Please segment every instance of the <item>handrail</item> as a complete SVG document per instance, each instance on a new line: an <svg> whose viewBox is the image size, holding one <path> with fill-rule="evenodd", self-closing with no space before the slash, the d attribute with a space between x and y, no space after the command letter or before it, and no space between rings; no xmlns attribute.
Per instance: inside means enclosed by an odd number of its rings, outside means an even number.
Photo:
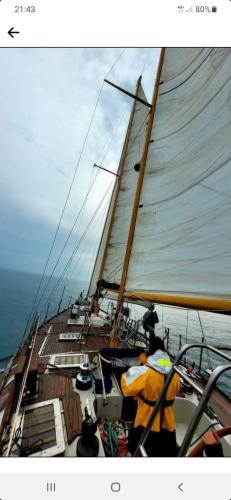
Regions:
<svg viewBox="0 0 231 500"><path fill-rule="evenodd" d="M102 366L101 357L100 353L98 353L99 365L102 381L102 385L103 399L103 406L106 406L108 402L107 397L105 386L104 379L103 371Z"/></svg>
<svg viewBox="0 0 231 500"><path fill-rule="evenodd" d="M140 456L138 455L147 456L143 454L145 451L144 446L149 433L158 414L162 407L168 388L175 373L179 373L181 377L191 385L197 392L201 393L202 398L192 419L178 454L181 457L185 455L190 444L191 438L200 420L214 386L221 374L228 370L231 370L231 365L224 365L216 367L209 379L203 392L197 387L193 380L188 377L185 373L180 371L177 366L187 351L195 348L206 349L212 352L231 363L231 357L215 348L206 344L194 343L196 344L188 344L184 345L176 357L174 362L167 376L166 381L151 415L135 451L134 456Z"/></svg>
<svg viewBox="0 0 231 500"><path fill-rule="evenodd" d="M39 315L38 313L36 319L34 322L34 332L32 332L31 344L28 347L27 355L24 366L22 374L22 378L21 383L19 389L19 394L11 428L5 456L9 456L13 445L13 441L16 429L17 421L18 416L20 411L23 395L26 385L30 364L32 358L36 337L38 329L39 319Z"/></svg>
<svg viewBox="0 0 231 500"><path fill-rule="evenodd" d="M231 364L227 365L223 365L216 367L211 375L203 393L202 397L199 403L192 419L190 423L179 451L177 456L181 457L185 456L186 453L190 445L191 439L199 423L205 408L206 407L214 386L221 375L226 371L231 370Z"/></svg>

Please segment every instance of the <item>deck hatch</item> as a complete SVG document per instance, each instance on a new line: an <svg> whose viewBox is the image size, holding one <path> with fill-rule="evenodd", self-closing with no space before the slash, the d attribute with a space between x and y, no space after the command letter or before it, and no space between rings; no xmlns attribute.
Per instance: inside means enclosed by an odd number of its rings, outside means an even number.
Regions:
<svg viewBox="0 0 231 500"><path fill-rule="evenodd" d="M67 368L80 367L81 363L86 363L90 360L89 359L87 354L80 353L78 354L64 354L58 355L56 354L51 356L50 361L51 365Z"/></svg>
<svg viewBox="0 0 231 500"><path fill-rule="evenodd" d="M67 332L65 333L60 333L59 338L59 340L68 341L80 340L81 336L81 332L77 332L73 333L71 332Z"/></svg>
<svg viewBox="0 0 231 500"><path fill-rule="evenodd" d="M70 325L75 326L83 326L85 323L85 316L80 316L79 318L75 319L68 319L67 321L67 325L72 326Z"/></svg>
<svg viewBox="0 0 231 500"><path fill-rule="evenodd" d="M22 440L21 444L22 448L27 451L30 456L42 456L49 457L61 454L65 448L61 416L59 400L55 399L44 402L28 406L24 408Z"/></svg>

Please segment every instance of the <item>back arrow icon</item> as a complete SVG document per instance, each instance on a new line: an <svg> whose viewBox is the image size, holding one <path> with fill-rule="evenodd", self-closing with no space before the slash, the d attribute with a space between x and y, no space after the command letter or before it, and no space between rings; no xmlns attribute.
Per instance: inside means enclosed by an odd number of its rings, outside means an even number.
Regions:
<svg viewBox="0 0 231 500"><path fill-rule="evenodd" d="M14 38L14 34L19 34L19 31L14 31L13 32L14 28L13 26L8 32L9 35L13 38Z"/></svg>
<svg viewBox="0 0 231 500"><path fill-rule="evenodd" d="M182 485L183 487L183 483L180 483L179 487L178 485L178 489L182 492L183 492Z"/></svg>

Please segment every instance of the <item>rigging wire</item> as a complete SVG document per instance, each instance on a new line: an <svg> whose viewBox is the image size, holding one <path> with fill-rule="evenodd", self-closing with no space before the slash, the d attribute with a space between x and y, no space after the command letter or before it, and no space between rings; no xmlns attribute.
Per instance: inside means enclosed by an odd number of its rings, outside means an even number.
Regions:
<svg viewBox="0 0 231 500"><path fill-rule="evenodd" d="M71 263L74 257L74 256L78 249L83 239L86 235L89 229L94 221L96 216L102 207L102 204L105 200L111 187L111 184L107 189L99 203L96 210L87 225L87 226L84 231L75 247L62 272L58 280L58 281L54 287L47 301L49 303L52 296L55 291L59 285L61 280L64 276L66 271ZM43 309L42 314L44 310L45 309Z"/></svg>
<svg viewBox="0 0 231 500"><path fill-rule="evenodd" d="M110 140L110 142L107 148L107 151L105 151L103 160L101 161L103 162L105 158L111 142L112 142L112 140L115 134L115 128L112 135L112 136ZM118 129L119 124L120 126L121 119L120 121L116 128ZM108 207L106 205L105 211L106 211ZM103 217L104 219L104 214L103 214L101 219L101 221ZM93 259L95 259L95 255L94 254ZM100 154L101 156L101 153Z"/></svg>
<svg viewBox="0 0 231 500"><path fill-rule="evenodd" d="M41 303L41 299L43 298L45 290L46 290L52 277L65 248L69 240L75 226L78 219L79 214L78 213L77 219L74 224L71 231L68 236L63 248L50 277L49 276L49 281L46 285L45 289L42 294L40 298L39 304ZM94 116L101 93L102 89L101 87L100 91L94 112L90 123L87 135L84 142L83 148L81 152L79 160L80 160L89 132ZM126 49L123 49L110 69L106 76L107 77L114 68L117 63L123 54L125 50ZM112 141L113 137L113 134L112 137L106 150L104 156L104 160L105 158L108 150ZM140 130L143 126L143 122L132 142L134 142L139 134ZM70 188L68 195L68 197L69 197L71 189L74 181L73 181ZM41 287L41 283L35 299L36 301L38 294L38 293ZM65 204L63 212L61 217L62 217L65 209ZM119 128L120 122L119 121L118 127L115 128ZM49 254L48 259L49 261L50 256ZM47 268L48 260L47 262L46 266ZM145 62L146 64L147 59L147 57ZM40 279L42 280L44 276ZM146 116L145 118L144 122L146 119ZM148 53L147 56L148 58ZM66 202L67 204L67 199ZM44 273L45 275L45 270Z"/></svg>
<svg viewBox="0 0 231 500"><path fill-rule="evenodd" d="M54 275L54 273L58 265L66 247L72 233L77 223L82 211L83 211L87 201L88 197L93 186L96 178L98 174L98 172L97 171L93 181L91 176L92 183L89 187L87 194L81 207L79 211L72 227L61 251L54 267L51 273L40 297L37 303L37 309L38 309L41 303L45 293Z"/></svg>
<svg viewBox="0 0 231 500"><path fill-rule="evenodd" d="M188 341L188 333L189 317L189 310L187 309L186 327L185 338L185 342L187 345ZM187 364L186 354L184 357L185 364Z"/></svg>
<svg viewBox="0 0 231 500"><path fill-rule="evenodd" d="M164 95L169 93L175 90L181 86L189 80L200 68L204 63L210 56L214 49L213 47L209 53L194 71L183 81L175 87L159 94L160 95Z"/></svg>
<svg viewBox="0 0 231 500"><path fill-rule="evenodd" d="M131 148L136 140L139 136L140 132L144 125L148 117L149 112L148 112L143 121L132 141L130 142L128 146L127 155L130 153L131 149ZM119 263L109 274L108 272L108 277L113 277L114 275L114 279L115 281L115 276L116 272L119 272L122 268L123 264ZM130 170L133 170L133 166L132 169ZM128 171L130 171L129 169ZM139 147L139 144L138 145Z"/></svg>
<svg viewBox="0 0 231 500"><path fill-rule="evenodd" d="M37 307L38 308L50 283L55 271L62 256L69 240L72 233L81 215L81 219L79 222L79 227L80 227L86 205L87 200L95 182L96 178L99 174L98 170L92 182L93 173L93 169L92 168L92 173L88 190L87 194L80 209L72 227L62 249L50 276L41 296L38 304ZM104 158L105 158L111 143L115 134L116 133L119 126L123 117L123 114L119 122L115 128L114 128L110 141L104 154Z"/></svg>
<svg viewBox="0 0 231 500"><path fill-rule="evenodd" d="M144 71L145 68L147 63L151 48L150 46L147 50L147 52L144 62L141 72L141 75L143 75Z"/></svg>
<svg viewBox="0 0 231 500"><path fill-rule="evenodd" d="M102 224L102 220L104 216L105 212L107 208L107 203L104 210L102 214L99 212L97 220L95 222L93 230L91 234L91 238L90 241L83 241L84 245L81 249L81 255L80 255L78 260L74 264L74 268L71 270L71 269L71 265L70 267L67 276L68 277L70 273L71 272L72 276L74 276L76 271L77 266L79 265L79 261L81 261L83 256L88 253L90 249L91 250L94 245L94 240L96 236L96 234L98 238L98 234L99 224ZM75 279L79 279L81 272L82 268L80 271L79 269L77 276L75 276Z"/></svg>
<svg viewBox="0 0 231 500"><path fill-rule="evenodd" d="M108 138L104 146L101 151L101 152L98 156L98 158L96 162L97 164L100 159L101 154L103 154L102 161L101 159L101 163L102 165L106 158L110 147L114 137L117 133L119 128L127 113L127 108L123 114L122 114L120 119L119 121L113 130L112 136ZM104 148L106 148L104 154L103 153Z"/></svg>
<svg viewBox="0 0 231 500"><path fill-rule="evenodd" d="M207 344L207 340L205 335L202 323L200 315L198 310L197 310L200 326L201 328L203 341ZM211 359L210 354L206 348L206 353L208 365L210 370L213 370L212 362Z"/></svg>
<svg viewBox="0 0 231 500"><path fill-rule="evenodd" d="M96 224L96 230L94 231L94 235L91 244L92 247L94 242L95 245L93 246L97 247L99 245L100 237L101 239L101 234L102 230L99 234L99 225L103 224L102 223L102 219L104 221L107 212L108 206L108 204L106 204L102 214L99 218L98 222ZM86 281L88 284L89 285L90 283L91 275L93 271L95 259L95 254L93 254L91 258L88 272L86 274ZM83 270L82 268L78 276L79 278Z"/></svg>
<svg viewBox="0 0 231 500"><path fill-rule="evenodd" d="M98 106L102 92L104 84L104 79L99 91L96 102L85 137L80 153L69 188L62 211L52 242L45 265L43 271L41 278L36 291L35 295L28 318L24 331L22 339L25 337L27 330L35 309L36 303L44 278L51 256L58 234L63 218L66 208L73 186L77 173L80 162L82 158L85 147L91 128ZM107 78L114 68L122 56L126 49L124 48L114 62L107 73L105 78Z"/></svg>
<svg viewBox="0 0 231 500"><path fill-rule="evenodd" d="M116 126L114 128L112 132L111 137L109 137L101 150L101 151L98 156L96 162L97 164L99 161L100 157L103 153L104 151L103 159L102 157L101 163L103 164L108 152L113 139L117 132L124 117L125 113L123 114L122 114L120 119ZM94 169L92 168L92 179L93 175ZM94 180L96 179L97 174L98 175L99 171L97 171L97 173ZM82 213L82 217L83 219L84 210ZM90 180L89 191L90 189L91 182ZM81 221L80 224L81 226ZM106 147L106 149L104 148ZM104 150L105 149L105 152ZM93 185L92 186L93 188Z"/></svg>
<svg viewBox="0 0 231 500"><path fill-rule="evenodd" d="M38 287L28 320L25 329L23 337L25 336L27 329L35 308L36 303L41 287L50 259L57 237L66 208L72 189L77 173L78 169L85 147L90 131L92 124L98 105L102 92L103 88L104 82L103 82L100 88L92 115L90 121L87 131L80 153L77 163L66 198L57 227L55 233L52 243L45 265Z"/></svg>
<svg viewBox="0 0 231 500"><path fill-rule="evenodd" d="M72 233L81 215L81 219L79 222L79 227L80 227L82 219L83 219L84 209L86 205L87 200L95 182L96 178L99 174L99 171L97 171L95 176L93 180L92 179L94 170L92 168L92 173L88 190L87 194L80 209L72 227L66 240L59 256L54 267L46 285L43 291L38 304L37 307L38 308L50 283L56 269L65 249ZM119 126L123 117L123 114L119 122L115 128L114 128L110 141L104 154L104 158L105 158L111 143L115 134L116 133Z"/></svg>
<svg viewBox="0 0 231 500"><path fill-rule="evenodd" d="M141 150L140 139L140 134L141 130L143 127L148 117L149 111L148 111L136 134L133 139L130 143L128 147L127 155L128 155L131 149L131 148L135 142L138 137L139 140L138 144L139 154L139 159L140 157ZM145 66L147 61L148 55L147 53L145 64L144 62L144 64L142 72L143 72ZM123 267L121 266L123 265L119 264L119 269ZM113 137L112 138L109 144L109 146L112 141ZM102 164L105 158L105 154L102 162ZM148 53L149 51L151 49L148 49ZM113 275L113 270L112 273Z"/></svg>
<svg viewBox="0 0 231 500"><path fill-rule="evenodd" d="M189 317L189 311L187 308L187 315L186 330L186 345L188 341L188 331Z"/></svg>
<svg viewBox="0 0 231 500"><path fill-rule="evenodd" d="M48 299L48 303L50 301L52 296L55 292L59 285L62 279L64 279L65 275L68 270L69 266L70 266L75 254L77 251L83 239L86 235L91 225L94 221L95 215L96 215L95 213L82 236L81 237L70 258L65 267L51 293ZM101 207L99 204L100 209ZM45 307L43 310L44 311Z"/></svg>
<svg viewBox="0 0 231 500"><path fill-rule="evenodd" d="M125 112L121 117L118 123L114 129L112 135L110 139L109 137L109 142L104 153L103 159L102 159L101 163L103 163L107 155L107 153L112 142L114 135L116 134L119 127L125 114L126 114L126 110ZM145 119L141 125L141 126L138 131L131 144L132 145L138 136L141 129L146 119L146 116ZM46 286L45 291L44 289L43 295L47 288L50 281L53 276L55 270L57 266L58 262L57 263L51 274L49 281ZM101 155L105 147L106 146L104 146L99 155L97 161L98 162ZM70 233L66 241L63 249L64 250L68 241L70 237ZM71 232L72 234L75 224L77 221L74 224L72 229ZM62 251L60 256L58 260L59 261L63 252L64 251ZM81 211L82 209L84 207L81 207ZM86 201L85 199L84 203L85 205L85 201Z"/></svg>

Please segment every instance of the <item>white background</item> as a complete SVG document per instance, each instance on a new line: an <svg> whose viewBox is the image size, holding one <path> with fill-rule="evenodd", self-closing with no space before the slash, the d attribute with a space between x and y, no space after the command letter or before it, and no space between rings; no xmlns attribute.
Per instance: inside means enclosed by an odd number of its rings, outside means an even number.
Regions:
<svg viewBox="0 0 231 500"><path fill-rule="evenodd" d="M130 46L230 46L230 38L231 0L182 0L162 0L158 3L154 0L145 0L141 2L136 0L85 0L80 2L76 0L23 0L19 2L15 0L0 0L0 46ZM206 13L186 12L191 7L195 10L196 5L217 6L217 13ZM15 5L26 7L32 5L36 7L36 14L22 13L14 13ZM12 39L7 32L12 27L21 32ZM178 5L184 6L184 13L178 13Z"/></svg>
<svg viewBox="0 0 231 500"><path fill-rule="evenodd" d="M12 0L0 0L0 47L33 46L49 47L62 46L214 46L230 46L230 32L231 4L230 0L219 0L213 4L217 5L218 10L217 14L207 13L178 13L177 5L182 5L186 8L198 5L212 5L211 1L203 2L188 1L162 0L157 4L156 0L139 2L128 0L118 0L113 2L109 0L101 0L78 2L74 0L37 0L17 2ZM0 473L10 473L17 472L23 474L33 472L55 473L72 472L86 473L90 470L99 473L114 472L129 473L154 472L165 473L169 471L177 474L187 472L199 474L207 472L231 472L231 459L197 459L193 460L183 459L140 459L89 459L86 466L86 459L22 459L0 459ZM36 5L36 14L14 14L14 5L26 6L31 5ZM12 39L7 32L12 27L21 32Z"/></svg>

